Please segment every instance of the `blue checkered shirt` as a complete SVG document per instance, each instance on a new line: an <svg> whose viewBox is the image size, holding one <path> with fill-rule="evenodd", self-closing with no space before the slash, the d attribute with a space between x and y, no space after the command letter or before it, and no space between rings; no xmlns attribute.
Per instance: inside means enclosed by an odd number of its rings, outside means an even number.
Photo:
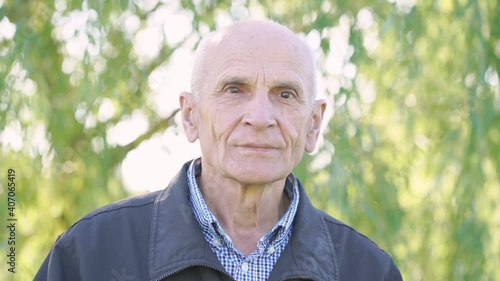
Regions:
<svg viewBox="0 0 500 281"><path fill-rule="evenodd" d="M287 211L284 215L270 231L259 240L256 250L248 256L246 256L234 246L230 237L226 234L217 220L206 204L197 183L196 179L201 173L201 162L199 158L192 161L187 173L189 189L190 189L190 201L194 214L200 225L204 237L229 275L238 281L254 281L267 280L272 269L288 242L292 234L293 227L292 226L298 205L299 197L298 184L296 179L291 173L287 178L285 186L285 190L291 199L291 203Z"/></svg>

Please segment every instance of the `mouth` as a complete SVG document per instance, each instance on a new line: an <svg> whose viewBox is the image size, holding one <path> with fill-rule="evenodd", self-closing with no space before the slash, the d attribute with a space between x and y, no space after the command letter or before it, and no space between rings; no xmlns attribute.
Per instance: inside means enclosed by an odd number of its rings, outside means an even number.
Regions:
<svg viewBox="0 0 500 281"><path fill-rule="evenodd" d="M265 152L274 151L279 149L278 146L270 144L254 143L243 143L245 144L236 145L237 148L241 148L241 149L254 151L259 152Z"/></svg>

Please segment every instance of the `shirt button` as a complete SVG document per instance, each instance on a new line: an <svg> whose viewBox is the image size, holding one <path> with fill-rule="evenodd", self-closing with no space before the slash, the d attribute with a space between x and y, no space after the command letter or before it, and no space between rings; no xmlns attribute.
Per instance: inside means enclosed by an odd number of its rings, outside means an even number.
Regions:
<svg viewBox="0 0 500 281"><path fill-rule="evenodd" d="M241 265L241 269L243 272L247 272L249 268L249 266L247 262L243 262Z"/></svg>
<svg viewBox="0 0 500 281"><path fill-rule="evenodd" d="M270 246L270 247L268 251L269 254L273 254L275 251L275 247L274 246Z"/></svg>
<svg viewBox="0 0 500 281"><path fill-rule="evenodd" d="M219 239L215 238L213 238L212 241L212 243L214 247L218 247L220 246L220 242Z"/></svg>

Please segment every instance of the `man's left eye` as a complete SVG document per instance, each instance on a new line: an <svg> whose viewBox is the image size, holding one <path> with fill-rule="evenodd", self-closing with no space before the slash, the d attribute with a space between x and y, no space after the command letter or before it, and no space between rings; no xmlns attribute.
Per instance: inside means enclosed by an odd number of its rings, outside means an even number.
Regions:
<svg viewBox="0 0 500 281"><path fill-rule="evenodd" d="M227 92L232 93L240 93L240 89L238 87L234 86L231 86L227 88Z"/></svg>
<svg viewBox="0 0 500 281"><path fill-rule="evenodd" d="M283 98L288 99L293 97L293 94L289 91L284 91L280 93L280 97Z"/></svg>

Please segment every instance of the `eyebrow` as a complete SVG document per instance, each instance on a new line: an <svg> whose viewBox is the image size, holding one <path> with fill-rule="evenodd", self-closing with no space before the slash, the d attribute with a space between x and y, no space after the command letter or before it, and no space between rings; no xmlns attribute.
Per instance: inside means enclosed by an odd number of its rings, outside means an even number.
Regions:
<svg viewBox="0 0 500 281"><path fill-rule="evenodd" d="M218 85L237 84L241 85L244 84L250 84L250 81L246 78L245 78L238 76L228 76L230 77L225 77L220 80L218 84Z"/></svg>
<svg viewBox="0 0 500 281"><path fill-rule="evenodd" d="M247 85L251 85L252 83L249 78L241 76L235 75L228 75L228 76L221 78L217 84L214 92L221 92L226 85L238 85L242 86ZM290 80L271 81L271 83L265 83L270 85L274 89L279 88L283 88L292 90L296 92L298 96L302 98L304 95L304 88L300 82L293 79L288 79Z"/></svg>
<svg viewBox="0 0 500 281"><path fill-rule="evenodd" d="M228 76L221 78L216 85L214 90L216 91L214 92L221 92L227 84L228 85L232 84L237 85L246 85L251 84L249 80L246 78L239 76Z"/></svg>
<svg viewBox="0 0 500 281"><path fill-rule="evenodd" d="M218 87L221 86L231 84L243 85L247 84L251 84L251 82L246 78L238 76L231 76L223 78L222 78L217 85ZM274 88L287 88L299 91L303 88L301 84L299 82L292 80L284 80L286 81L281 81L274 83L271 84L273 89Z"/></svg>
<svg viewBox="0 0 500 281"><path fill-rule="evenodd" d="M303 92L303 88L301 84L299 82L291 80L287 80L285 81L280 81L276 83L273 87L274 88L283 88L292 89L296 91L297 93L301 93Z"/></svg>

